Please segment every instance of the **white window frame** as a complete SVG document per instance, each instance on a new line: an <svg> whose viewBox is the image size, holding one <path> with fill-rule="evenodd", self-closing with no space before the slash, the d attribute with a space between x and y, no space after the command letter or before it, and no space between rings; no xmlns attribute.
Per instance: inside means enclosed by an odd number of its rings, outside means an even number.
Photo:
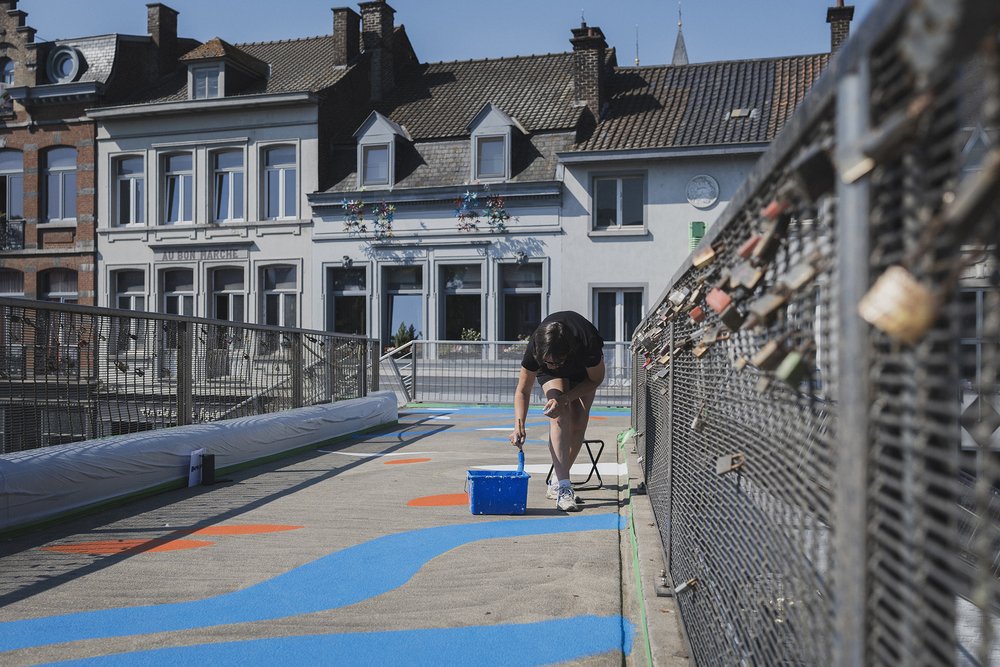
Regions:
<svg viewBox="0 0 1000 667"><path fill-rule="evenodd" d="M109 272L109 283L114 291L110 295L113 300L111 307L121 310L127 310L139 313L145 313L149 299L147 283L148 273L144 268L130 267L117 267ZM145 327L143 319L123 318L114 318L111 338L112 354L126 353L133 350L141 350L145 348ZM131 292L121 292L119 285L119 277L126 273L137 273L141 275L142 281L141 291ZM122 326L125 330L126 341L120 336ZM123 299L127 300L127 305L122 305Z"/></svg>
<svg viewBox="0 0 1000 667"><path fill-rule="evenodd" d="M146 224L145 198L147 189L146 184L146 164L144 156L140 154L125 154L113 157L111 171L114 175L114 181L112 198L114 209L114 224L119 227L142 226ZM120 201L122 186L127 181L130 203L129 219L123 222L120 217L121 210ZM142 172L137 174L120 174L122 163L136 158L142 165Z"/></svg>
<svg viewBox="0 0 1000 667"><path fill-rule="evenodd" d="M0 210L7 221L24 220L25 188L24 177L25 177L24 166L24 154L22 150L3 148L0 151L20 155L21 165L20 170L4 170L0 171L0 179L4 179L4 185L3 192L5 199L0 202ZM13 180L20 178L20 184L21 200L20 204L21 210L21 215L17 216L13 216L9 215L10 210L11 184Z"/></svg>
<svg viewBox="0 0 1000 667"><path fill-rule="evenodd" d="M435 277L437 281L438 309L438 335L435 337L443 341L447 335L447 296L454 295L480 296L480 336L482 340L487 340L487 271L486 266L482 261L470 260L464 261L450 259L446 261L438 262L435 266ZM478 265L480 269L480 286L476 288L448 288L444 278L444 270L450 267L467 266Z"/></svg>
<svg viewBox="0 0 1000 667"><path fill-rule="evenodd" d="M189 99L194 100L199 100L216 99L224 97L224 67L221 65L199 65L188 67L189 81ZM215 95L210 95L207 84L213 77L217 87ZM204 94L201 94L201 83L205 84Z"/></svg>
<svg viewBox="0 0 1000 667"><path fill-rule="evenodd" d="M301 317L302 296L301 291L302 272L301 267L295 263L276 261L265 264L261 264L257 266L260 299L258 320L260 324L296 328ZM267 271L273 269L283 269L290 268L295 272L295 286L290 288L283 288L267 289L265 277ZM267 299L268 295L277 295L279 304L278 311L278 323L267 323ZM289 295L295 298L294 322L286 322L286 302Z"/></svg>
<svg viewBox="0 0 1000 667"><path fill-rule="evenodd" d="M625 293L639 294L640 304L640 317L637 326L642 319L646 312L645 287L641 285L601 286L591 285L592 301L592 321L596 326L600 319L599 294L615 294L614 315L615 338L605 342L630 342L632 332L625 331Z"/></svg>
<svg viewBox="0 0 1000 667"><path fill-rule="evenodd" d="M45 206L43 221L47 223L75 223L77 219L75 198L78 186L76 161L78 157L78 151L70 146L53 146L45 151L45 168L43 173L44 193L41 199ZM74 164L73 168L65 167L53 168L49 166L49 157L53 150L72 150L74 157ZM74 198L74 215L66 217L63 205L66 193L66 177L69 173L74 175L74 186L72 194ZM58 216L53 216L49 206L51 182L54 178L57 182L59 195L58 200L60 202Z"/></svg>
<svg viewBox="0 0 1000 667"><path fill-rule="evenodd" d="M301 174L299 167L299 146L294 143L276 143L262 146L259 152L260 161L261 215L261 220L292 220L297 219L299 204L299 198L298 193L300 188ZM270 198L268 186L268 178L270 173L279 173L278 180L278 197L279 203L277 216L269 216ZM273 166L267 166L267 156L270 150L289 148L294 152L294 160L290 163L283 163ZM286 182L288 170L294 172L295 191L293 200L295 209L290 214L285 208L285 203L287 199Z"/></svg>
<svg viewBox="0 0 1000 667"><path fill-rule="evenodd" d="M392 328L392 322L390 316L390 303L395 296L420 296L420 321L416 331L418 339L422 337L426 339L428 296L428 284L429 268L427 262L418 262L411 264L383 264L379 265L380 279L380 289L382 297L380 333L386 337L382 341L383 346L390 346L393 335L397 332ZM421 272L420 288L400 289L390 289L389 271L402 268L419 268ZM409 322L414 325L419 323Z"/></svg>
<svg viewBox="0 0 1000 667"><path fill-rule="evenodd" d="M371 317L371 305L372 273L369 262L358 263L353 262L349 265L342 263L324 264L323 269L324 282L325 326L326 331L335 332L334 325L336 318L336 301L338 297L359 297L364 299L365 308L364 319L364 336L370 331ZM355 269L364 271L365 279L364 289L346 290L334 290L332 286L332 272L339 269Z"/></svg>
<svg viewBox="0 0 1000 667"><path fill-rule="evenodd" d="M193 224L194 220L195 196L195 154L191 151L170 151L160 155L159 160L162 175L160 179L161 195L161 224L165 226L173 226ZM178 203L180 208L177 220L168 220L170 185L172 181L176 181L178 193ZM169 171L168 163L171 158L186 156L191 160L190 170Z"/></svg>
<svg viewBox="0 0 1000 667"><path fill-rule="evenodd" d="M472 138L472 179L480 182L500 182L509 180L511 168L510 141L510 132L505 133L490 133L474 134ZM501 174L481 174L480 169L480 147L482 141L495 141L500 139L503 149L503 166Z"/></svg>
<svg viewBox="0 0 1000 667"><path fill-rule="evenodd" d="M241 147L213 149L209 153L209 163L211 171L211 181L209 189L211 194L210 209L210 218L214 223L242 222L246 221L247 199L247 182L246 153ZM217 195L219 187L219 177L224 174L228 174L230 179L228 191L228 205L229 217L223 218L218 217L217 202ZM216 162L217 158L224 154L238 154L241 159L242 165L239 169L230 167L218 168ZM237 198L233 192L232 182L235 174L239 174L242 179L242 194ZM242 215L233 217L234 206L239 203Z"/></svg>
<svg viewBox="0 0 1000 667"><path fill-rule="evenodd" d="M539 295L540 313L540 320L547 316L547 296L549 292L548 278L549 274L549 260L545 258L529 257L522 262L498 262L497 267L496 283L497 303L497 328L496 337L499 341L505 338L504 331L506 327L506 295L528 295L535 294ZM541 287L525 287L509 288L504 286L503 275L506 267L520 264L533 265L541 265Z"/></svg>
<svg viewBox="0 0 1000 667"><path fill-rule="evenodd" d="M197 315L194 298L197 293L196 272L193 266L180 265L176 266L163 267L159 272L159 313L192 317ZM174 272L188 272L191 277L191 291L179 291L167 292L166 281L167 275ZM172 307L172 303L176 303L176 307Z"/></svg>
<svg viewBox="0 0 1000 667"><path fill-rule="evenodd" d="M648 194L648 175L644 172L630 172L617 174L596 174L591 177L591 231L599 233L603 232L618 233L645 233L647 226L648 214L647 210ZM624 192L623 181L629 179L639 179L642 184L642 199L641 203L642 215L642 222L638 225L622 225L624 205ZM605 226L598 226L597 193L598 183L602 181L614 181L616 185L616 224Z"/></svg>
<svg viewBox="0 0 1000 667"><path fill-rule="evenodd" d="M382 142L360 143L358 147L359 173L359 186L363 188L391 188L394 183L394 165L395 159L394 142ZM387 158L387 171L385 181L368 181L366 178L367 168L367 158L368 152L374 149L385 149Z"/></svg>

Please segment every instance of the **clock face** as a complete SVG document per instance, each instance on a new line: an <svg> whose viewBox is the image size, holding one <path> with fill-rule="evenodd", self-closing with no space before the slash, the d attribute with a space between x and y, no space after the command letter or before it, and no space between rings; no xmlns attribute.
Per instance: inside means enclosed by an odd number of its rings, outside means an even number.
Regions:
<svg viewBox="0 0 1000 667"><path fill-rule="evenodd" d="M693 206L700 209L706 209L711 207L718 201L719 195L719 187L717 181L712 177L708 175L695 175L688 183L686 189L686 196L689 203Z"/></svg>

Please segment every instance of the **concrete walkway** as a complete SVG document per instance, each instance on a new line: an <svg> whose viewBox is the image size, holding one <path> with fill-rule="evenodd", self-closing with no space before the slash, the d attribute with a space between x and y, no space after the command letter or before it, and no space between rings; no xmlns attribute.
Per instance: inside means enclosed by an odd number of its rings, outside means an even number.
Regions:
<svg viewBox="0 0 1000 667"><path fill-rule="evenodd" d="M168 493L0 543L0 665L22 665L71 660L87 664L380 665L533 665L540 664L609 665L687 665L672 599L651 596L653 580L662 565L657 530L645 496L630 496L627 470L635 458L615 440L630 424L625 412L595 410L587 437L606 441L600 470L605 487L594 490L595 479L579 490L583 511L567 516L544 498L547 469L546 418L533 411L527 423L526 468L531 475L527 513L522 516L472 516L464 493L468 468L499 469L516 465L516 451L506 443L512 411L488 408L416 408L402 411L399 425L278 462L223 477L217 484ZM590 466L579 464L577 480L585 478Z"/></svg>

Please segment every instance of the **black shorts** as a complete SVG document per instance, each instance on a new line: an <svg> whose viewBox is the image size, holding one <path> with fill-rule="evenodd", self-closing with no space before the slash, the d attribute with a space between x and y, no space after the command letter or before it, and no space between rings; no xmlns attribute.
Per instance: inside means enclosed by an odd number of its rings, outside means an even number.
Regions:
<svg viewBox="0 0 1000 667"><path fill-rule="evenodd" d="M582 378L577 379L567 378L559 378L539 371L536 375L537 382L541 388L548 382L555 379L564 379L568 381L569 385L566 390L568 391L585 380Z"/></svg>

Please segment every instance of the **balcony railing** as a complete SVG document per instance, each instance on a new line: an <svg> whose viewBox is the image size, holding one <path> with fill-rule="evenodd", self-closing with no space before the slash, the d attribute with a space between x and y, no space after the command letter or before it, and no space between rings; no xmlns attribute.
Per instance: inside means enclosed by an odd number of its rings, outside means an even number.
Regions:
<svg viewBox="0 0 1000 667"><path fill-rule="evenodd" d="M17 250L24 250L24 228L25 224L23 220L0 220L0 251Z"/></svg>
<svg viewBox="0 0 1000 667"><path fill-rule="evenodd" d="M314 331L5 298L0 298L0 453L132 432L267 413L343 399L360 397L377 388L377 341Z"/></svg>

